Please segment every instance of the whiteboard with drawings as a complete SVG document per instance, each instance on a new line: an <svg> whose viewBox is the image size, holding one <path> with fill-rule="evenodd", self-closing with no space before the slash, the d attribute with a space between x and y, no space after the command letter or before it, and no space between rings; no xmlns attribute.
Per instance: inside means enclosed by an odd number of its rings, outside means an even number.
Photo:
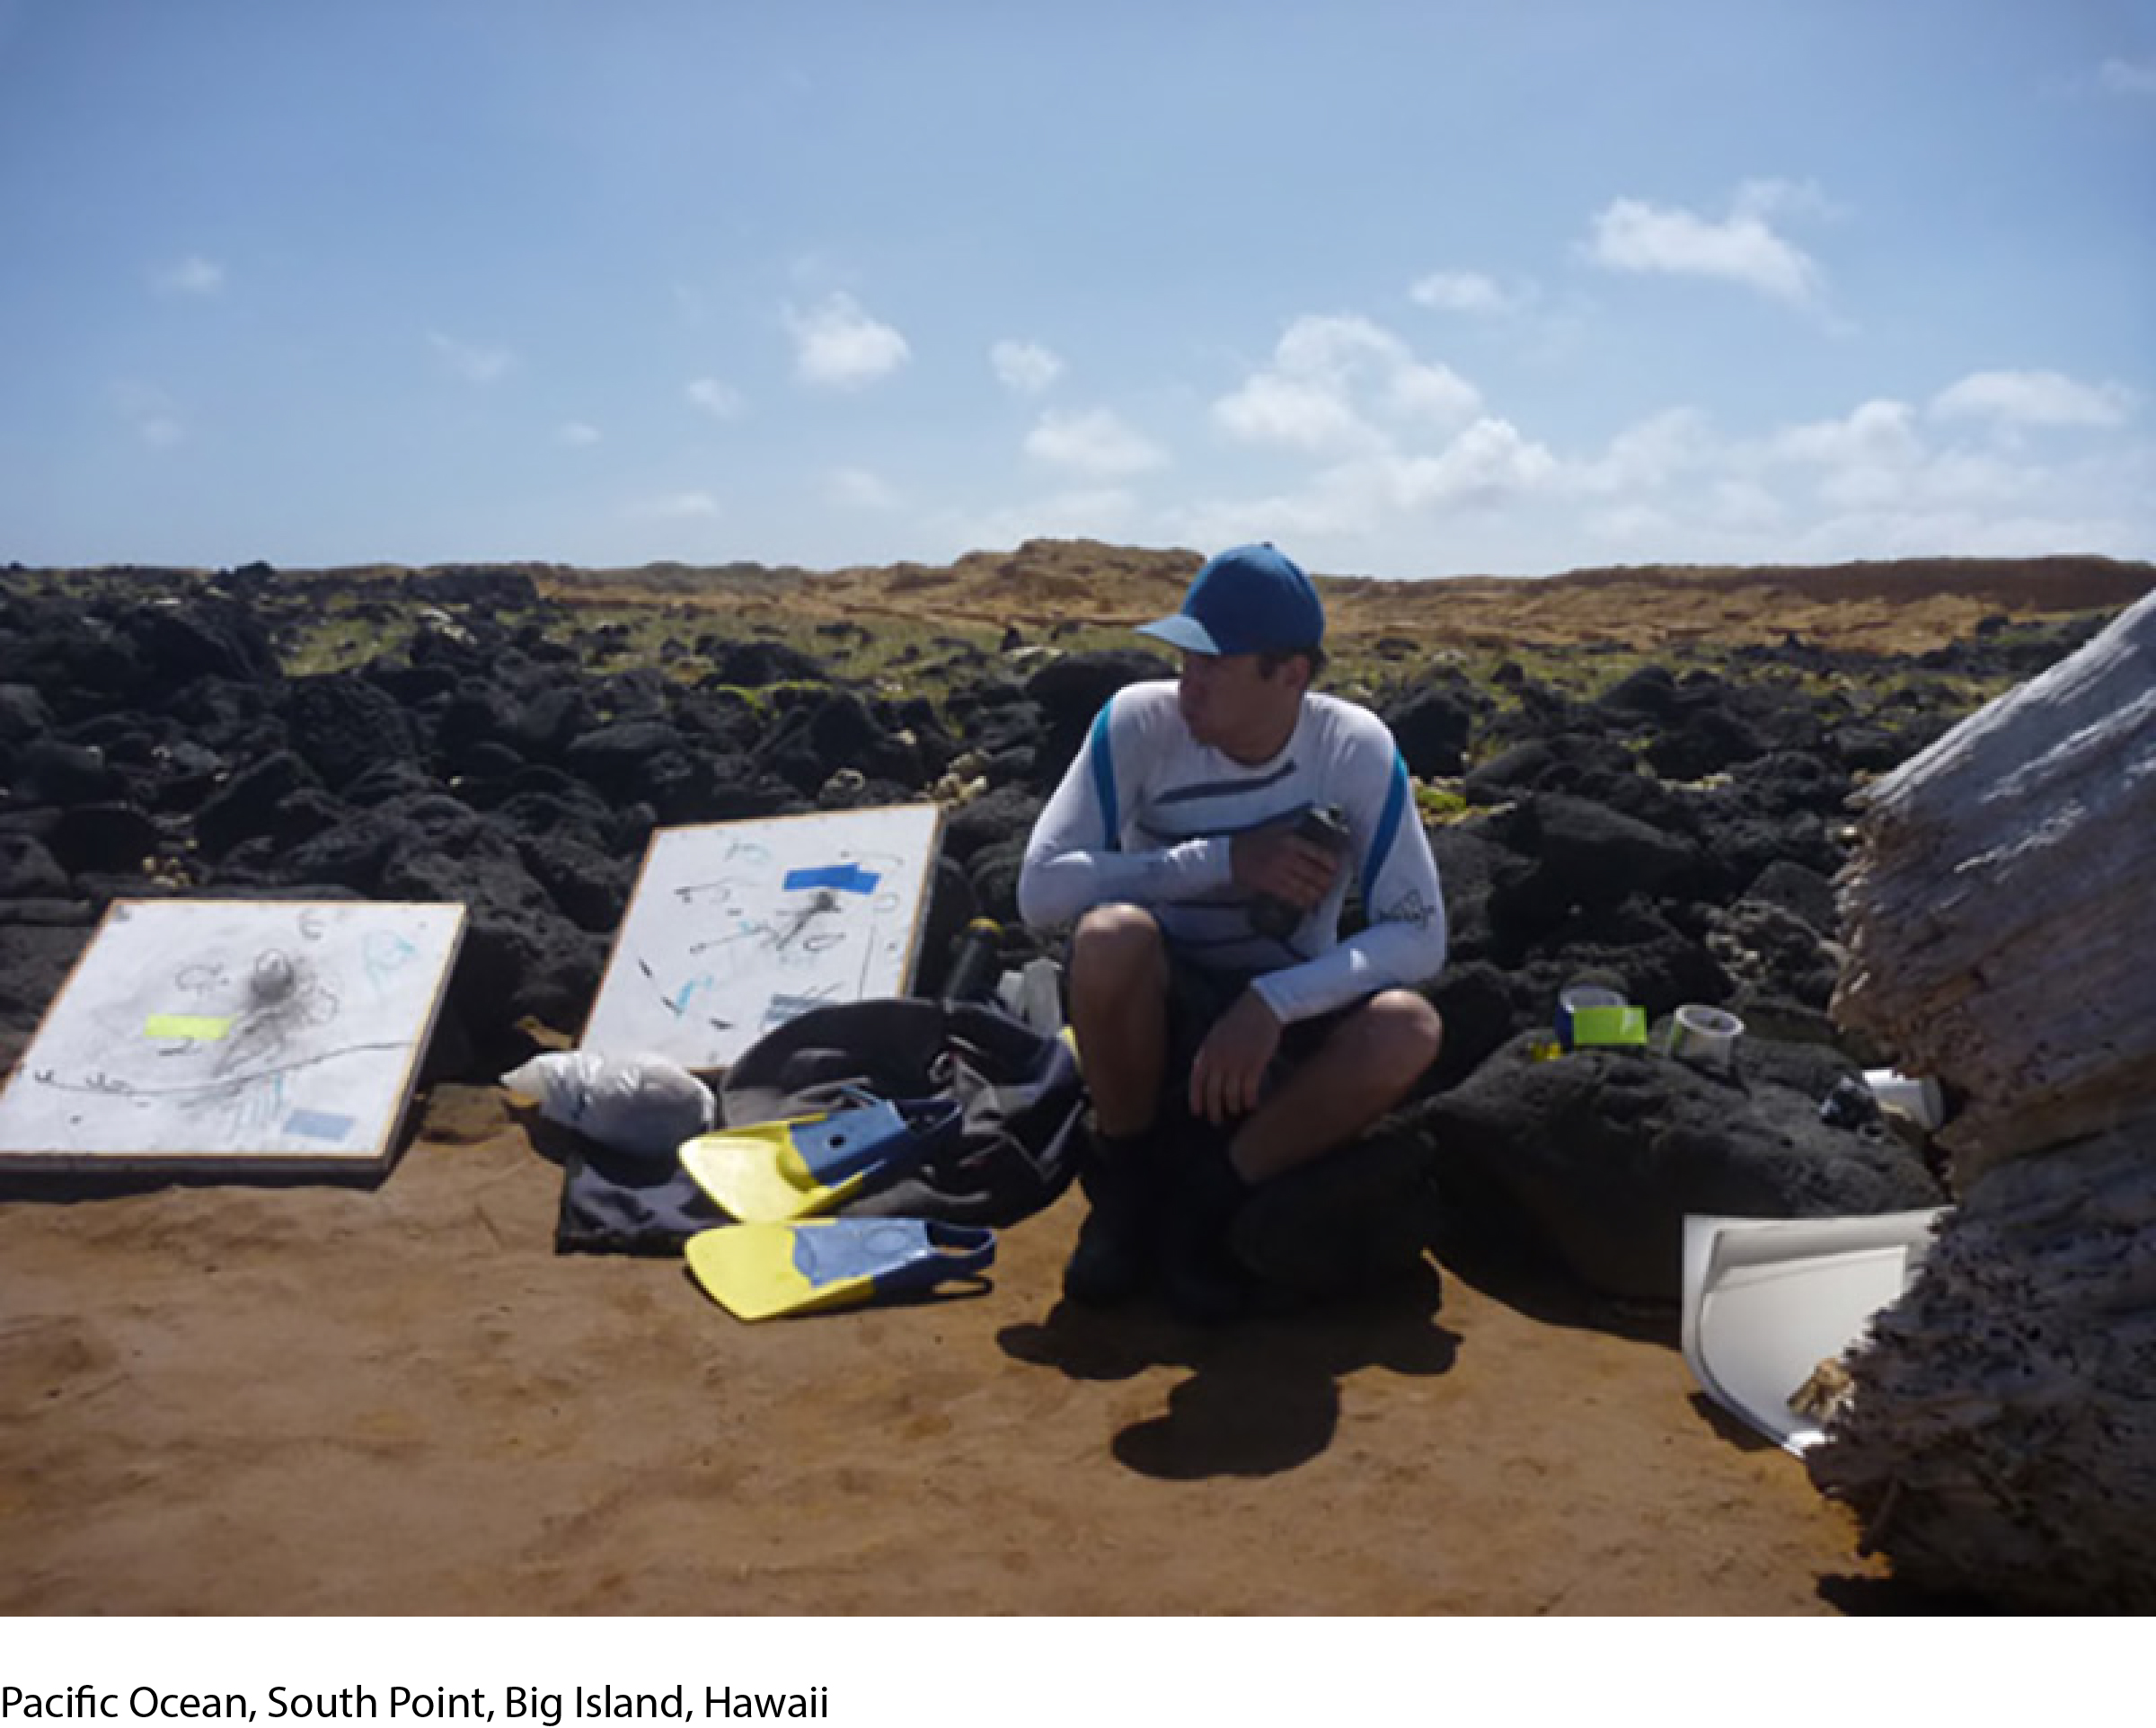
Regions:
<svg viewBox="0 0 2156 1728"><path fill-rule="evenodd" d="M766 1031L818 1005L904 994L913 975L941 818L940 807L928 803L666 829L654 833L582 1038L584 1049L622 1055L655 1054L693 1069L725 1068Z"/></svg>
<svg viewBox="0 0 2156 1728"><path fill-rule="evenodd" d="M225 1170L370 1168L389 1159L464 930L463 905L402 903L152 900L113 903L0 1095L0 1166L75 1168L192 1166Z"/></svg>

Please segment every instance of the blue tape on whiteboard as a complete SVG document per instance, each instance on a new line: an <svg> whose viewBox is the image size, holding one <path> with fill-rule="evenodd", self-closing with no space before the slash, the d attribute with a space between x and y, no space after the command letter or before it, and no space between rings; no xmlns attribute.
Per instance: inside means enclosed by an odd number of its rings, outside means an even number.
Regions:
<svg viewBox="0 0 2156 1728"><path fill-rule="evenodd" d="M866 895L874 892L879 879L879 876L853 863L792 870L783 879L784 891L821 888Z"/></svg>
<svg viewBox="0 0 2156 1728"><path fill-rule="evenodd" d="M349 1137L355 1124L354 1117L303 1109L292 1111L284 1124L287 1133L330 1142L342 1142Z"/></svg>

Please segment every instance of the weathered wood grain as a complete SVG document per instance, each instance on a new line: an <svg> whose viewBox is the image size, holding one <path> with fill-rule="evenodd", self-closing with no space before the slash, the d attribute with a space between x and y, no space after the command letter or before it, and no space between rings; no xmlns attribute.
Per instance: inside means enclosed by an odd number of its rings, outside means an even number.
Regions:
<svg viewBox="0 0 2156 1728"><path fill-rule="evenodd" d="M1964 1187L2005 1158L2124 1125L2156 1106L2156 595L2139 602L2077 654L1985 709L1860 795L1862 850L1841 887L1849 957L1833 1009L1838 1021L1878 1038L1908 1070L1937 1076L1961 1105L1941 1137Z"/></svg>
<svg viewBox="0 0 2156 1728"><path fill-rule="evenodd" d="M1879 1039L1910 1070L1939 1077L1957 1109L1945 1132L1958 1200L1914 1284L1848 1361L1852 1393L1807 1462L1816 1484L1860 1510L1871 1544L1915 1582L2034 1609L2101 1611L2156 1609L2156 596L2143 600L2070 659L1980 712L1864 794L1861 854L1842 885L1849 959L1834 1001L1837 1018Z"/></svg>

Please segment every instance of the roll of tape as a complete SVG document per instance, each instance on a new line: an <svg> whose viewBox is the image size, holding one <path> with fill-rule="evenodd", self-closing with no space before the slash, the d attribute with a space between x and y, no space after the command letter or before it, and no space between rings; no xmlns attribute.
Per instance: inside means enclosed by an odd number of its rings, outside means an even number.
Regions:
<svg viewBox="0 0 2156 1728"><path fill-rule="evenodd" d="M1703 1069L1723 1071L1733 1066L1736 1042L1745 1030L1742 1019L1726 1010L1701 1004L1685 1004L1675 1009L1667 1040L1668 1054Z"/></svg>

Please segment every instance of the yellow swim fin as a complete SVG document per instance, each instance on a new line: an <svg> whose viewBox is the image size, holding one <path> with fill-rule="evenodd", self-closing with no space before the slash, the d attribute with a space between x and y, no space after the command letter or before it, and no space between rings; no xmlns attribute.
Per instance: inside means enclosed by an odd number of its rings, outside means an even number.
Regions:
<svg viewBox="0 0 2156 1728"><path fill-rule="evenodd" d="M863 1096L856 1108L717 1131L688 1141L679 1148L678 1159L702 1190L734 1218L744 1222L779 1222L832 1211L874 1181L890 1179L923 1163L957 1129L962 1110L955 1101L943 1099L896 1103Z"/></svg>
<svg viewBox="0 0 2156 1728"><path fill-rule="evenodd" d="M837 1219L793 1223L744 1223L702 1231L690 1239L685 1250L690 1270L703 1290L738 1318L749 1322L781 1315L826 1311L925 1291L950 1279L976 1274L993 1264L996 1246L992 1230L917 1219Z"/></svg>

